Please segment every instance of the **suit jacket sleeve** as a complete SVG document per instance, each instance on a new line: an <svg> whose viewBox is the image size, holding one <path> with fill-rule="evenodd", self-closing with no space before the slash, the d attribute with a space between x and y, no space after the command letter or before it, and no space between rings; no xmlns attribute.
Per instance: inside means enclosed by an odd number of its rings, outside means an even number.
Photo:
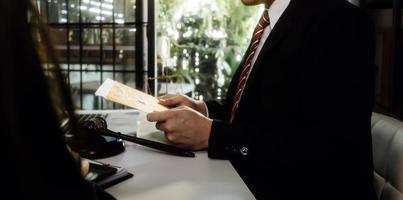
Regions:
<svg viewBox="0 0 403 200"><path fill-rule="evenodd" d="M296 109L293 116L279 115L276 123L271 123L265 117L267 110L256 111L256 115L262 115L262 119L252 123L239 123L231 124L219 119L214 120L209 141L208 153L210 158L229 159L247 159L251 157L263 157L270 160L274 159L277 163L286 162L297 162L300 158L315 159L319 156L328 155L335 156L327 160L335 163L344 156L353 158L356 153L368 150L371 143L368 139L370 117L373 100L373 51L374 32L371 22L362 15L355 15L351 18L345 19L338 18L336 16L323 19L317 19L307 35L301 60L297 74L295 98L291 108L284 109ZM217 108L210 104L209 111L214 116L221 116L223 106ZM287 159L293 157L299 159Z"/></svg>
<svg viewBox="0 0 403 200"><path fill-rule="evenodd" d="M222 120L226 118L226 111L225 104L222 103L217 101L207 101L206 103L205 101L208 110L209 116L210 118L215 119L220 119Z"/></svg>

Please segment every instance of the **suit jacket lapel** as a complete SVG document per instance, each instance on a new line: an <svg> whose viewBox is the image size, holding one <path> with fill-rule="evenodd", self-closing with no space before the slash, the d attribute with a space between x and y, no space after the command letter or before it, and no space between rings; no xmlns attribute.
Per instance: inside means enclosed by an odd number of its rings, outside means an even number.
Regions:
<svg viewBox="0 0 403 200"><path fill-rule="evenodd" d="M259 70L260 67L265 67L261 64L263 59L270 59L270 52L275 50L276 46L280 44L282 40L286 38L288 34L292 33L292 28L295 27L297 20L299 20L303 10L303 6L304 0L291 0L290 4L284 12L272 30L270 34L260 52L254 64L252 71L251 71L247 82L245 88L244 93L242 98L247 96L251 89L250 86L251 85L249 80L253 81L256 74ZM242 105L242 99L241 102Z"/></svg>
<svg viewBox="0 0 403 200"><path fill-rule="evenodd" d="M254 66L250 76L258 70L255 69L261 66L262 59L267 58L270 53L270 51L275 50L275 47L292 32L292 28L294 27L298 19L300 19L300 15L302 10L301 5L304 2L300 0L291 0L290 4L284 12L272 30L266 41L257 58L254 64Z"/></svg>
<svg viewBox="0 0 403 200"><path fill-rule="evenodd" d="M245 87L244 93L241 99L241 105L243 101L242 99L247 96L251 89L250 87L249 80L254 80L254 77L258 70L261 66L262 59L267 59L267 57L270 57L270 51L274 50L277 45L290 33L294 25L299 18L300 14L303 9L304 0L291 0L289 5L282 15L278 21L267 39L256 60ZM231 109L232 103L236 91L236 85L238 81L240 73L240 69L243 65L245 61L247 55L245 55L241 62L236 72L233 77L231 82L229 86L226 101L226 105L229 105L227 109ZM249 46L247 52L249 51L250 45Z"/></svg>
<svg viewBox="0 0 403 200"><path fill-rule="evenodd" d="M268 54L285 38L290 33L296 22L299 18L302 9L300 8L303 1L299 0L291 0L290 4L279 19L278 21L272 30L264 45L259 54L254 64L254 68L251 73L252 76L253 71L257 72L256 68L260 67L263 58L267 58Z"/></svg>

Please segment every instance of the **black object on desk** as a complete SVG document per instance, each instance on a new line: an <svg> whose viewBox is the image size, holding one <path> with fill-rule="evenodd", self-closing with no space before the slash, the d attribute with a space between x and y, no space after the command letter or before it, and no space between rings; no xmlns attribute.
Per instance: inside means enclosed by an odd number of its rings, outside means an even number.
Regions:
<svg viewBox="0 0 403 200"><path fill-rule="evenodd" d="M133 174L127 171L125 168L102 163L98 162L96 163L90 161L89 168L89 173L85 176L86 180L90 181L95 183L102 188L105 189L114 185L130 178L133 177Z"/></svg>
<svg viewBox="0 0 403 200"><path fill-rule="evenodd" d="M107 128L107 124L105 119L101 117L95 117L91 119L84 125L90 130L92 130L97 133L106 136L114 137L118 139L122 139L128 141L145 146L151 148L152 148L169 153L175 155L187 157L195 157L195 155L192 151L173 146L166 144L153 141L145 139L127 135L112 131L108 129Z"/></svg>
<svg viewBox="0 0 403 200"><path fill-rule="evenodd" d="M78 116L78 124L84 126L81 131L82 134L79 134L78 136L71 132L72 129L69 121L66 122L62 127L63 132L68 136L66 138L69 145L75 152L79 153L81 157L89 159L98 159L110 157L124 152L125 148L123 140L115 137L105 136L96 133L97 130L88 129L85 125L92 121L91 120L97 117L106 117L108 114L84 114Z"/></svg>

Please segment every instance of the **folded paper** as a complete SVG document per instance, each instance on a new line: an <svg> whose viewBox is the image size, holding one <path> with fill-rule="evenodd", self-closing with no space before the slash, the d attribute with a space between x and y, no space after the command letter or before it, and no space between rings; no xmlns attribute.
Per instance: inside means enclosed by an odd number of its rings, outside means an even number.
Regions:
<svg viewBox="0 0 403 200"><path fill-rule="evenodd" d="M101 96L106 99L110 101L114 102L148 113L156 111L163 111L168 109L158 103L159 102L157 98L153 96L136 89L130 87L119 82L110 79L106 79L103 84L99 87L95 93L96 96Z"/></svg>

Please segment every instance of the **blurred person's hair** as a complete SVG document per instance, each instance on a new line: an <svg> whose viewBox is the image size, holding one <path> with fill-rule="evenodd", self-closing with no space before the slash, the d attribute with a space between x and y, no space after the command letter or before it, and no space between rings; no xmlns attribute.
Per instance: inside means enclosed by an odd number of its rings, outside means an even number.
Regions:
<svg viewBox="0 0 403 200"><path fill-rule="evenodd" d="M36 48L44 74L48 81L48 88L50 92L50 96L55 110L58 118L61 122L68 120L72 124L76 124L75 110L70 91L66 78L63 74L60 65L58 57L57 52L54 47L50 34L49 28L46 24L46 22L41 16L36 5L38 4L33 4L32 1L28 1L28 22L30 25L33 38L34 47ZM78 126L72 126L73 129ZM74 132L80 132L78 129Z"/></svg>
<svg viewBox="0 0 403 200"><path fill-rule="evenodd" d="M17 199L90 199L94 198L91 188L81 175L80 169L66 146L66 139L61 127L62 120L69 120L74 134L80 135L70 91L59 65L55 49L54 49L46 26L43 22L32 0L0 0L0 56L0 90L1 94L0 111L2 118L0 122L0 136L3 167L7 165L7 170L2 174L2 179L6 184L6 193L2 196L7 196L7 192Z"/></svg>
<svg viewBox="0 0 403 200"><path fill-rule="evenodd" d="M68 123L69 128L69 132L65 134L66 139L69 139L69 142L76 142L77 146L82 136L82 130L79 128L75 114L75 109L67 79L62 72L59 61L56 49L54 47L50 33L50 30L45 19L41 17L36 4L31 0L23 0L12 4L27 8L19 11L25 11L26 15L21 15L15 20L11 20L9 19L15 28L21 27L25 27L27 30L18 35L27 42L18 47L26 48L27 53L32 55L22 54L14 54L17 59L26 59L34 64L26 67L36 68L41 67L43 74L47 81L47 86L51 104L53 105L53 109L60 124L60 125ZM14 31L18 32L18 28Z"/></svg>
<svg viewBox="0 0 403 200"><path fill-rule="evenodd" d="M0 85L0 113L2 117L0 121L0 147L2 154L2 165L4 169L1 178L4 183L2 197L10 196L14 199L57 199L61 200L74 199L115 199L92 182L85 180L81 171L79 159L75 159L74 155L67 146L68 140L78 141L78 146L83 135L81 126L76 122L75 111L69 87L62 73L47 27L42 20L33 2L39 2L35 0L0 0ZM72 131L68 134L61 128L62 122L68 120Z"/></svg>

